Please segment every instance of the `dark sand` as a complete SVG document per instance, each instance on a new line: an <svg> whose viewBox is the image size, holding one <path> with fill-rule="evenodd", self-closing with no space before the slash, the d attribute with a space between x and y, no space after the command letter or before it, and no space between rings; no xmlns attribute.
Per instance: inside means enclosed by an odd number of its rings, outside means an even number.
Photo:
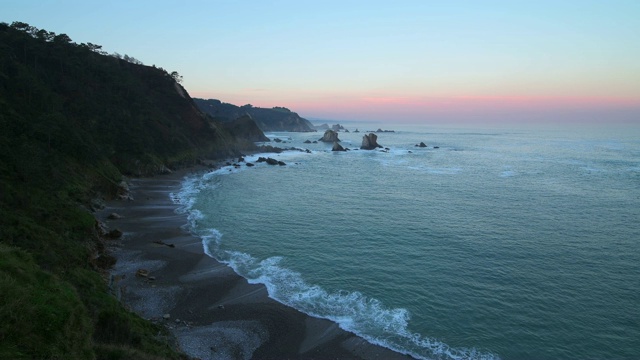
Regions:
<svg viewBox="0 0 640 360"><path fill-rule="evenodd" d="M187 222L186 216L175 212L177 206L170 200L170 193L177 193L186 171L144 179L134 179L130 181L132 200L120 200L112 202L97 216L111 228L124 231L122 239L113 243L113 254L119 260L112 271L112 289L124 304L143 317L167 325L175 335L181 349L191 357L203 359L409 359L411 358L369 343L357 336L341 329L334 322L309 316L269 298L263 285L250 284L231 269L204 254L201 240L191 235L184 227ZM115 212L123 217L108 221L107 216ZM149 272L147 277L135 275L140 268Z"/></svg>

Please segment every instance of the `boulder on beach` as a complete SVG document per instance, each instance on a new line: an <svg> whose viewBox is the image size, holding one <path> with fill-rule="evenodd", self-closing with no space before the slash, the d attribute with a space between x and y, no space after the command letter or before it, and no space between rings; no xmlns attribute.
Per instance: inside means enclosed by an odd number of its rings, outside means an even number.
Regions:
<svg viewBox="0 0 640 360"><path fill-rule="evenodd" d="M107 234L108 237L113 239L117 239L121 237L122 237L123 233L120 229L114 229L110 231Z"/></svg>
<svg viewBox="0 0 640 360"><path fill-rule="evenodd" d="M339 142L340 140L338 137L338 133L332 130L326 130L322 138L319 139L319 141L326 142L334 143L335 142Z"/></svg>
<svg viewBox="0 0 640 360"><path fill-rule="evenodd" d="M122 218L122 216L114 212L112 213L110 213L107 218L111 220L120 219Z"/></svg>
<svg viewBox="0 0 640 360"><path fill-rule="evenodd" d="M365 135L363 137L362 144L360 148L363 149L368 150L372 150L376 148L382 148L382 146L377 143L377 137L378 136L373 133L369 133L371 134Z"/></svg>

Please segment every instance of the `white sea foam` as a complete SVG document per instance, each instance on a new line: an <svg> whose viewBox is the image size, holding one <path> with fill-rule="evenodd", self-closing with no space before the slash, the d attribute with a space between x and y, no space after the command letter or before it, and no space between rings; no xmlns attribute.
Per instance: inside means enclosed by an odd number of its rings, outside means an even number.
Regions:
<svg viewBox="0 0 640 360"><path fill-rule="evenodd" d="M210 230L210 236L203 236L203 246L207 254L227 264L251 283L264 284L268 291L269 296L282 303L295 308L310 315L335 321L342 329L355 333L371 342L417 358L427 359L433 356L451 359L496 359L495 355L479 353L474 349L453 349L440 341L411 332L407 327L411 316L405 308L388 308L376 299L368 297L358 292L343 291L329 292L319 286L306 283L301 274L281 266L282 257L272 257L260 261L248 254L235 251L225 251L220 249L222 235L216 230Z"/></svg>

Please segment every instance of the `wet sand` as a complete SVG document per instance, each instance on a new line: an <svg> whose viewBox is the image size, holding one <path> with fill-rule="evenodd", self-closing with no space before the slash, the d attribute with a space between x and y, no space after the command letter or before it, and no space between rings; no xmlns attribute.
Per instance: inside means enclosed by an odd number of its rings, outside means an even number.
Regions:
<svg viewBox="0 0 640 360"><path fill-rule="evenodd" d="M187 220L185 215L176 213L177 206L171 201L170 194L178 192L186 171L180 171L169 175L130 180L131 200L115 200L96 215L111 228L123 231L122 239L112 243L113 254L118 260L112 271L112 289L124 304L144 318L166 324L175 335L180 348L191 357L202 359L409 359L412 358L369 343L357 336L341 329L331 321L312 317L279 303L268 297L266 287L260 284L250 284L231 269L204 254L201 240L188 232L185 227ZM111 212L123 217L118 219L106 219Z"/></svg>

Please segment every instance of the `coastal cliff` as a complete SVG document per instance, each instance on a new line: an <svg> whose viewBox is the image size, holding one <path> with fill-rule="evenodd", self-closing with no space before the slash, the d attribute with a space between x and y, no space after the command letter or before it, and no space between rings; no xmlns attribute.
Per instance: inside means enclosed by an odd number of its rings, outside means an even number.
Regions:
<svg viewBox="0 0 640 360"><path fill-rule="evenodd" d="M214 118L222 122L226 122L231 121L245 115L249 115L256 123L263 132L273 131L311 132L316 131L313 125L307 120L301 117L296 113L284 107L264 108L254 107L249 104L242 106L237 106L232 104L224 103L219 100L211 99L203 99L195 98L194 101L201 110Z"/></svg>
<svg viewBox="0 0 640 360"><path fill-rule="evenodd" d="M0 163L0 310L0 358L185 358L171 346L165 329L155 325L126 310L110 293L105 279L108 269L116 261L105 249L109 246L104 229L91 211L102 207L104 199L115 197L124 188L123 175L136 176L151 175L199 163L201 159L229 157L257 149L253 141L262 135L249 118L234 124L223 124L202 113L180 83L181 78L177 72L169 72L159 67L143 65L132 57L106 54L99 45L74 43L69 36L39 29L24 23L0 24Z"/></svg>

